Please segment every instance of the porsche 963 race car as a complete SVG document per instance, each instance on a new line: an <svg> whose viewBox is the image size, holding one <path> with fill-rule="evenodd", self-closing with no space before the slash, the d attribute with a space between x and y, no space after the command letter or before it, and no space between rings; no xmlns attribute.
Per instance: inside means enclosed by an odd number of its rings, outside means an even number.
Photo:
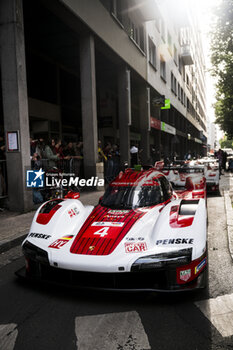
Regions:
<svg viewBox="0 0 233 350"><path fill-rule="evenodd" d="M192 178L186 178L187 187L186 191L174 192L169 182L163 174L152 167L148 170L135 171L131 169L121 172L115 180L110 183L99 203L96 207L83 205L76 194L71 193L65 198L51 200L41 205L34 217L29 234L22 245L26 263L25 267L18 271L18 276L73 285L83 288L88 288L127 291L184 291L204 287L207 262L206 233L206 214L205 187L202 182L202 189L191 186Z"/></svg>

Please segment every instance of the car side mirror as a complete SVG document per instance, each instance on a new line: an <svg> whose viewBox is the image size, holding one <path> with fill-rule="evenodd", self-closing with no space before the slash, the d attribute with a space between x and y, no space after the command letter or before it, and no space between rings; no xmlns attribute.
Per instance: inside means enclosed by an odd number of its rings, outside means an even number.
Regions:
<svg viewBox="0 0 233 350"><path fill-rule="evenodd" d="M71 199L76 199L80 198L80 193L78 192L69 191L65 196L64 198Z"/></svg>

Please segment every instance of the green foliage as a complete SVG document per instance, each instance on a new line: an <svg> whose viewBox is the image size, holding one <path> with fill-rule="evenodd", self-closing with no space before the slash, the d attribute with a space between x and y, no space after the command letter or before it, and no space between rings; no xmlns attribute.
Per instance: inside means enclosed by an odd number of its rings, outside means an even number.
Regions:
<svg viewBox="0 0 233 350"><path fill-rule="evenodd" d="M233 138L233 0L222 0L221 4L215 9L216 21L213 29L212 36L211 49L212 53L211 57L213 68L212 73L217 79L217 83L216 87L217 89L215 109L216 119L216 123L220 125L221 129L226 132L229 138Z"/></svg>
<svg viewBox="0 0 233 350"><path fill-rule="evenodd" d="M233 140L222 139L221 141L220 139L220 144L221 148L233 148Z"/></svg>

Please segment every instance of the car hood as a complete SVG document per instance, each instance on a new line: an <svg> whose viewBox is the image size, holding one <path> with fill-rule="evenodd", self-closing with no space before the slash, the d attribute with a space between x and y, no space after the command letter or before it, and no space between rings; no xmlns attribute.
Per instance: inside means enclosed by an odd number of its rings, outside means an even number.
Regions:
<svg viewBox="0 0 233 350"><path fill-rule="evenodd" d="M127 210L115 210L98 205L92 212L86 220L79 231L71 247L70 252L74 254L97 255L106 255L111 254L137 221L145 215L150 209L145 210L139 208L134 210L133 209Z"/></svg>

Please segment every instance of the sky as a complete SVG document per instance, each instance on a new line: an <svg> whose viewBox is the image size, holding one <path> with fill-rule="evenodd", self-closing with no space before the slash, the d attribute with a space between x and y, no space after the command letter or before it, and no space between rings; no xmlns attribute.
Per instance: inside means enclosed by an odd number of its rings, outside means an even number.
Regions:
<svg viewBox="0 0 233 350"><path fill-rule="evenodd" d="M207 91L206 95L207 101L207 114L210 121L214 122L215 118L213 104L215 101L215 85L214 87L215 82L214 79L208 71L211 67L210 54L210 35L209 33L214 20L214 16L212 13L214 8L218 6L221 2L221 0L186 0L187 3L190 3L190 6L194 6L199 19L200 27L202 35L203 47L205 57L206 65L206 83ZM218 138L222 137L222 132L218 129Z"/></svg>

